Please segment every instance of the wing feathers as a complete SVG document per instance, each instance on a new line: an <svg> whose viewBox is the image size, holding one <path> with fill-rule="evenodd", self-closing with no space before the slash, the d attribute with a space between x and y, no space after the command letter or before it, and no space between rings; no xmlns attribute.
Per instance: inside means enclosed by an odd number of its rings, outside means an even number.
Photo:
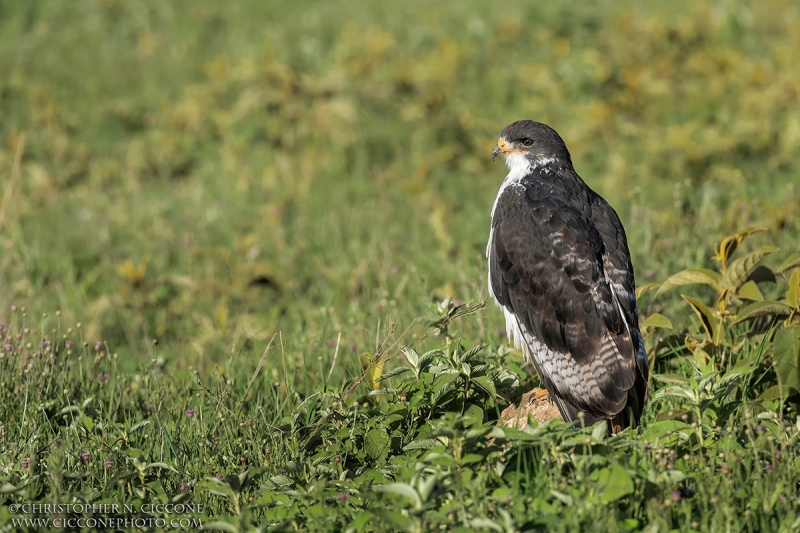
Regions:
<svg viewBox="0 0 800 533"><path fill-rule="evenodd" d="M628 407L633 409L637 422L646 394L647 362L639 332L632 270L622 227L612 208L593 192L575 174L571 183L566 178L554 185L552 173L544 180L534 172L519 183L502 189L496 201L488 249L490 290L505 313L510 336L525 346L547 389L557 398L560 411L565 418L572 419L578 409L593 417L612 418Z"/></svg>

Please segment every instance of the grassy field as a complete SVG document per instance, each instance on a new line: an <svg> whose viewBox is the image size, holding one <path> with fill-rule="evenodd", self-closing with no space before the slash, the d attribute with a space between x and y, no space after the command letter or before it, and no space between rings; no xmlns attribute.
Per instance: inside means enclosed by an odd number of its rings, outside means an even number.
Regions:
<svg viewBox="0 0 800 533"><path fill-rule="evenodd" d="M483 2L257 2L82 0L0 1L0 414L0 521L7 530L46 528L11 522L19 518L103 518L109 513L51 514L9 510L24 503L104 503L133 505L133 517L191 520L219 530L334 531L800 531L800 244L800 69L800 8L791 0L692 2L647 6L634 2L487 3ZM616 208L628 232L653 373L643 428L608 437L596 428L577 430L554 421L520 431L496 426L500 411L538 380L507 345L500 311L487 304L485 249L491 206L506 168L489 157L499 130L521 117L547 122L565 138L579 173ZM189 514L142 506L168 503L199 504Z"/></svg>

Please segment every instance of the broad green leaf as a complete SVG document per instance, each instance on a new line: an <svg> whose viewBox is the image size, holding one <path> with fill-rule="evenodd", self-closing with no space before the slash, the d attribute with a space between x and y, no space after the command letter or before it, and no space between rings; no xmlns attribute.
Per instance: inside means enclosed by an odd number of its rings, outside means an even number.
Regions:
<svg viewBox="0 0 800 533"><path fill-rule="evenodd" d="M777 331L774 338L773 355L773 362L780 386L787 388L800 389L800 326L788 328L782 328Z"/></svg>
<svg viewBox="0 0 800 533"><path fill-rule="evenodd" d="M707 336L712 343L716 344L717 334L717 322L715 317L713 311L704 304L695 298L685 295L681 295L684 300L689 304L700 319Z"/></svg>
<svg viewBox="0 0 800 533"><path fill-rule="evenodd" d="M786 397L794 391L794 389L783 387L780 385L774 385L763 392L758 398L759 400L764 401L770 401L779 400Z"/></svg>
<svg viewBox="0 0 800 533"><path fill-rule="evenodd" d="M667 291L680 286L695 284L703 284L711 286L719 291L719 274L710 269L687 269L672 275L663 282L654 297L657 297L661 294Z"/></svg>
<svg viewBox="0 0 800 533"><path fill-rule="evenodd" d="M732 324L737 324L747 320L765 316L781 316L790 314L791 308L782 302L766 300L767 301L755 302L741 309L738 314L736 319Z"/></svg>
<svg viewBox="0 0 800 533"><path fill-rule="evenodd" d="M768 228L760 227L751 227L740 231L733 235L727 237L722 240L719 247L715 247L715 259L721 263L724 271L726 269L730 258L734 252L738 247L746 238L755 233L766 231Z"/></svg>
<svg viewBox="0 0 800 533"><path fill-rule="evenodd" d="M422 502L420 497L416 490L410 485L403 483L390 483L373 486L373 489L377 491L400 496L410 499L416 509L420 509L422 506Z"/></svg>
<svg viewBox="0 0 800 533"><path fill-rule="evenodd" d="M664 420L653 423L646 428L642 435L641 440L645 442L658 442L658 440L665 438L676 432L687 432L691 431L691 426L683 421L677 420Z"/></svg>
<svg viewBox="0 0 800 533"><path fill-rule="evenodd" d="M633 493L634 489L634 483L627 471L621 465L614 464L602 469L596 470L590 475L590 479L596 483L599 491L599 499L603 502L613 502L629 494Z"/></svg>
<svg viewBox="0 0 800 533"><path fill-rule="evenodd" d="M493 398L496 396L496 391L494 383L490 376L479 376L472 379L473 382L475 383Z"/></svg>
<svg viewBox="0 0 800 533"><path fill-rule="evenodd" d="M800 308L800 269L795 268L792 273L788 281L788 289L786 295L786 299L789 304L796 309Z"/></svg>
<svg viewBox="0 0 800 533"><path fill-rule="evenodd" d="M404 452L405 451L417 449L431 449L442 444L438 439L421 438L413 441L403 447Z"/></svg>
<svg viewBox="0 0 800 533"><path fill-rule="evenodd" d="M390 440L386 431L378 429L372 429L366 434L364 443L366 452L372 459L378 459L384 452L388 448Z"/></svg>
<svg viewBox="0 0 800 533"><path fill-rule="evenodd" d="M726 270L722 280L723 287L737 289L747 281L747 277L763 258L769 254L779 250L779 249L773 246L763 246L750 253L733 261Z"/></svg>
<svg viewBox="0 0 800 533"><path fill-rule="evenodd" d="M736 294L739 298L756 301L763 301L764 298L760 290L757 285L753 280L749 280L740 287Z"/></svg>
<svg viewBox="0 0 800 533"><path fill-rule="evenodd" d="M795 252L786 259L776 270L777 273L780 273L797 266L800 266L800 252Z"/></svg>
<svg viewBox="0 0 800 533"><path fill-rule="evenodd" d="M642 326L662 328L672 329L673 325L669 319L663 315L658 313L654 313L647 317L641 324Z"/></svg>
<svg viewBox="0 0 800 533"><path fill-rule="evenodd" d="M397 367L386 372L376 381L380 382L404 373L412 369L408 367L402 366L401 367Z"/></svg>

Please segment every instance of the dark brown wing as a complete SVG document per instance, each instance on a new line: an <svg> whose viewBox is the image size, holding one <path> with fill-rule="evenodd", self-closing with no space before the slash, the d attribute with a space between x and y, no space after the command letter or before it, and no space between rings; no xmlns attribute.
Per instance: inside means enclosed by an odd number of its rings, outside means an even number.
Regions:
<svg viewBox="0 0 800 533"><path fill-rule="evenodd" d="M627 404L636 424L638 424L647 394L647 385L649 373L649 366L638 322L638 308L635 293L634 271L631 262L624 228L616 212L602 197L591 191L590 195L591 213L591 220L604 242L603 267L611 284L613 292L620 304L623 316L630 330L637 362L635 387L629 391ZM626 425L630 425L631 421L626 419Z"/></svg>
<svg viewBox="0 0 800 533"><path fill-rule="evenodd" d="M596 417L611 418L623 410L636 380L637 369L635 348L630 329L625 310L617 300L606 270L604 256L606 252L603 237L593 223L589 204L581 205L552 194L544 183L535 181L507 187L498 199L492 226L492 236L488 250L492 292L500 305L515 317L542 379L551 394ZM575 186L586 186L577 179Z"/></svg>

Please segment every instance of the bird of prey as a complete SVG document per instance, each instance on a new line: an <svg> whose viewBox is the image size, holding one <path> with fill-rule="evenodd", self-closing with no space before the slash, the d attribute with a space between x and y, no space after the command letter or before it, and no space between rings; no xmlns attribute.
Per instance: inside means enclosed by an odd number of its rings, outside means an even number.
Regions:
<svg viewBox="0 0 800 533"><path fill-rule="evenodd" d="M616 212L603 198L587 186L574 169L566 145L556 131L542 123L525 120L511 123L500 134L491 157L503 156L509 170L499 190L492 209L490 234L486 252L489 265L489 292L504 312L508 336L533 364L550 396L566 421L590 425L605 418L613 433L638 425L647 394L648 361L639 327L634 275L624 229Z"/></svg>

